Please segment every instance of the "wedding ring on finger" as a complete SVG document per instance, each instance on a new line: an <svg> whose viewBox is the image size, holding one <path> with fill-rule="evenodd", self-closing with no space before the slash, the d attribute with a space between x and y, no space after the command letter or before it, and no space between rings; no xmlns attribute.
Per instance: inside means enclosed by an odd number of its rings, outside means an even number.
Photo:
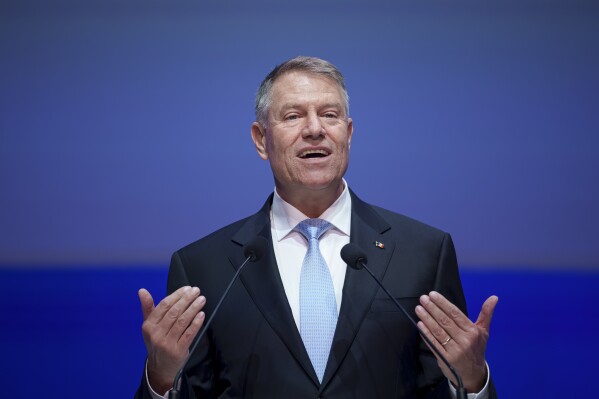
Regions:
<svg viewBox="0 0 599 399"><path fill-rule="evenodd" d="M448 336L446 340L440 344L443 346L443 347L448 344L451 340L452 338Z"/></svg>

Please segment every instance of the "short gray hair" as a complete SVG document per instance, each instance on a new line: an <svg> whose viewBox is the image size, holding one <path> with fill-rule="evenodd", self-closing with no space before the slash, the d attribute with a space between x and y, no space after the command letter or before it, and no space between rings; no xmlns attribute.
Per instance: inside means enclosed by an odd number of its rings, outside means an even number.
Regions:
<svg viewBox="0 0 599 399"><path fill-rule="evenodd" d="M271 105L272 86L279 77L286 73L294 71L301 71L321 75L333 80L338 86L343 98L346 115L349 113L349 98L342 73L331 63L316 57L299 56L288 60L276 66L265 78L262 82L256 95L255 104L255 110L256 120L264 126L268 125L268 119L267 115L268 109Z"/></svg>

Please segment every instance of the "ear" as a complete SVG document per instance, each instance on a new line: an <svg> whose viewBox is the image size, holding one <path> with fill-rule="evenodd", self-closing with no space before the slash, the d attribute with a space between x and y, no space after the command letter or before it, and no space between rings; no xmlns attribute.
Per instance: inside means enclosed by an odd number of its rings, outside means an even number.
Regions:
<svg viewBox="0 0 599 399"><path fill-rule="evenodd" d="M353 135L353 122L351 118L348 118L348 125L347 129L348 137L348 149L352 148L351 147L351 142Z"/></svg>
<svg viewBox="0 0 599 399"><path fill-rule="evenodd" d="M267 149L266 142L266 129L258 122L253 122L251 128L251 133L252 139L254 143L259 156L264 160L268 159Z"/></svg>

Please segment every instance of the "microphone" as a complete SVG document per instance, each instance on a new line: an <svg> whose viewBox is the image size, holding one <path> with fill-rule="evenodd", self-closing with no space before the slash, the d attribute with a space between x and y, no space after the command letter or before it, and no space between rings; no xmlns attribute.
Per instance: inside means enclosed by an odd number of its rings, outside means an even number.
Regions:
<svg viewBox="0 0 599 399"><path fill-rule="evenodd" d="M181 396L180 387L179 387L184 370L197 346L205 334L207 330L218 311L222 303L228 294L229 290L237 279L245 265L249 262L254 262L262 258L267 250L268 246L268 240L261 236L257 236L244 246L244 252L245 260L238 269L214 309L210 317L204 326L199 336L196 338L194 343L191 347L183 365L176 375L173 383L173 387L169 392L168 399L180 399Z"/></svg>
<svg viewBox="0 0 599 399"><path fill-rule="evenodd" d="M455 369L437 349L429 339L418 326L416 322L383 285L367 266L367 256L361 248L355 244L349 243L344 246L341 251L341 257L347 264L347 265L356 270L365 269L407 318L415 328L416 328L423 339L429 346L433 352L437 355L453 374L458 384L458 387L456 391L457 399L467 399L467 393L463 385L462 379Z"/></svg>

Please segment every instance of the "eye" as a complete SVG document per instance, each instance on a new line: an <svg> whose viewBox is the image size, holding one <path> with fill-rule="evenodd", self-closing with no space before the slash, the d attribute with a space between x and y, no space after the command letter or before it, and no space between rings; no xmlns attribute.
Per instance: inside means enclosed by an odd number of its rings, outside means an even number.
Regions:
<svg viewBox="0 0 599 399"><path fill-rule="evenodd" d="M300 117L299 116L298 114L289 114L285 116L285 120L291 121L296 120Z"/></svg>
<svg viewBox="0 0 599 399"><path fill-rule="evenodd" d="M326 112L324 115L325 118L330 118L328 119L337 118L337 114L333 112Z"/></svg>

